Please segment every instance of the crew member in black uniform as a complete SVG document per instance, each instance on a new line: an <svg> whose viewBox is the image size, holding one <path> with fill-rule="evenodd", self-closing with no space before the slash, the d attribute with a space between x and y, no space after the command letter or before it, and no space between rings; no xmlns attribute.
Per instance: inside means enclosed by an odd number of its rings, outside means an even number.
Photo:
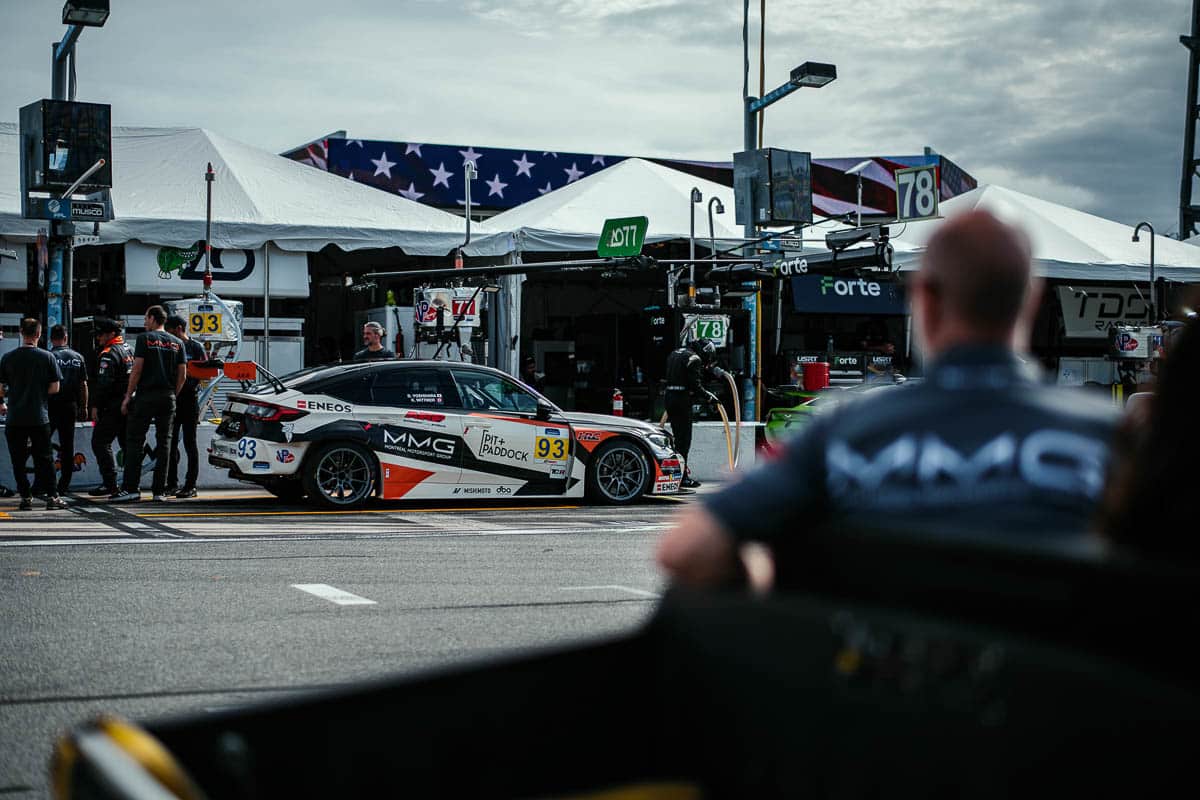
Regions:
<svg viewBox="0 0 1200 800"><path fill-rule="evenodd" d="M930 240L910 289L914 324L930 367L923 383L897 391L877 393L813 419L803 434L784 446L781 456L686 511L659 542L657 561L678 583L713 586L738 576L740 546L750 542L768 545L775 558L743 560L753 584L788 583L805 558L805 534L813 530L903 530L945 536L1085 536L1099 500L1115 421L1111 406L1064 388L1043 385L1014 352L1014 344L1026 343L1038 300L1027 237L983 210L949 218Z"/></svg>
<svg viewBox="0 0 1200 800"><path fill-rule="evenodd" d="M137 337L134 348L134 363L121 407L129 416L126 434L124 473L121 491L110 499L116 503L139 502L143 450L150 425L154 424L156 438L152 491L154 501L164 500L176 396L182 390L186 377L183 342L163 330L167 316L163 306L155 305L147 309L144 320L146 330Z"/></svg>
<svg viewBox="0 0 1200 800"><path fill-rule="evenodd" d="M85 420L88 406L88 389L86 363L81 355L69 347L66 329L62 324L51 327L51 354L57 362L63 377L59 392L49 398L48 407L51 430L58 433L60 472L57 487L58 495L68 493L74 470L74 443L76 422Z"/></svg>
<svg viewBox="0 0 1200 800"><path fill-rule="evenodd" d="M385 330L379 322L370 321L363 326L362 335L365 347L354 354L353 361L358 362L384 360L396 360L396 354L382 344L382 340L385 334Z"/></svg>
<svg viewBox="0 0 1200 800"><path fill-rule="evenodd" d="M171 437L169 466L166 493L181 499L197 497L196 485L199 467L199 456L196 438L200 412L198 401L199 380L189 375L176 399L176 408ZM165 325L166 331L182 341L184 349L185 365L189 362L204 362L208 357L202 344L188 336L184 319L178 315L169 317ZM180 488L178 484L179 451L178 447L181 433L188 461L184 484Z"/></svg>
<svg viewBox="0 0 1200 800"><path fill-rule="evenodd" d="M100 319L95 322L96 341L100 348L94 390L90 398L91 418L94 423L92 438L92 449L101 477L101 484L88 492L90 496L111 496L119 491L116 467L111 444L115 439L122 448L126 430L126 416L121 407L134 361L133 353L122 337L123 327L114 320Z"/></svg>
<svg viewBox="0 0 1200 800"><path fill-rule="evenodd" d="M717 370L712 362L715 355L715 345L708 339L696 339L688 345L677 348L668 355L666 369L666 382L664 404L677 451L684 457L685 471L680 487L691 488L701 486L700 482L691 476L689 454L692 437L692 406L694 401L702 399L712 403L719 402L715 396L703 388L703 376L706 370L713 371Z"/></svg>

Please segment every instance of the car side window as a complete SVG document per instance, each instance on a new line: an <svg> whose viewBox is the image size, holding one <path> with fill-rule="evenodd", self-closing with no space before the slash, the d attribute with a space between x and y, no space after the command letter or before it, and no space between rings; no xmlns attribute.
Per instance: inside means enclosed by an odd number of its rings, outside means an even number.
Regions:
<svg viewBox="0 0 1200 800"><path fill-rule="evenodd" d="M537 411L538 398L520 386L516 382L493 374L469 370L453 369L451 372L463 398L463 407L472 410L508 411L522 413L533 413Z"/></svg>
<svg viewBox="0 0 1200 800"><path fill-rule="evenodd" d="M460 406L457 393L453 385L440 370L433 368L407 367L383 371L376 375L373 387L373 404L378 405L417 408L454 408Z"/></svg>
<svg viewBox="0 0 1200 800"><path fill-rule="evenodd" d="M311 388L304 387L304 392L325 394L347 402L360 404L370 402L369 381L363 376L355 376L348 378L333 381L324 386Z"/></svg>

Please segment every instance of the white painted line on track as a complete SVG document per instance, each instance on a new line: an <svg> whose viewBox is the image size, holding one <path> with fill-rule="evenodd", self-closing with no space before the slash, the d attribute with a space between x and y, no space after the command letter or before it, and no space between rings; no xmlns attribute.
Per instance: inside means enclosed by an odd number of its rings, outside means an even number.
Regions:
<svg viewBox="0 0 1200 800"><path fill-rule="evenodd" d="M102 506L96 506L82 505L78 508L85 513L107 513L108 509Z"/></svg>
<svg viewBox="0 0 1200 800"><path fill-rule="evenodd" d="M588 591L611 590L621 591L640 596L658 599L661 595L654 592L621 585L597 585L595 586L580 586L560 587L561 590L572 591Z"/></svg>
<svg viewBox="0 0 1200 800"><path fill-rule="evenodd" d="M364 598L326 584L292 584L293 588L306 592L339 605L374 605L376 601Z"/></svg>
<svg viewBox="0 0 1200 800"><path fill-rule="evenodd" d="M173 543L204 544L249 542L262 543L268 542L329 541L459 538L556 535L637 534L659 531L669 528L670 524L656 524L619 529L599 528L516 529L492 531L440 531L432 530L374 533L305 533L293 534L272 532L261 534L233 533L223 536L215 535L182 537L140 538L112 539L31 539L27 541L14 539L0 541L0 548L57 545L76 545L117 544L134 545Z"/></svg>

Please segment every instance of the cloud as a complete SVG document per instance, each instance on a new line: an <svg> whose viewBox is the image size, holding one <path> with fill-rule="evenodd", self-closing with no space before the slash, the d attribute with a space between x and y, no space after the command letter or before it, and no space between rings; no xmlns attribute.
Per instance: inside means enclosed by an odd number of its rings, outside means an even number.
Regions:
<svg viewBox="0 0 1200 800"><path fill-rule="evenodd" d="M79 46L80 99L112 102L119 124L196 124L277 152L339 128L369 138L723 160L742 147L742 5L722 0L529 0L444 2L431 0L359 0L334 6L313 0L294 0L283 14L277 4L219 0L198 4L122 0L104 28L85 31ZM782 85L792 67L804 60L835 62L839 80L818 91L802 90L771 106L765 116L766 144L831 156L910 154L930 145L972 173L1121 221L1147 218L1166 231L1176 226L1188 54L1177 38L1190 27L1189 0L1145 0L1134 9L1118 0L986 3L981 0L899 0L829 4L774 0L767 4L764 89ZM39 3L7 4L0 39L6 79L0 87L0 117L15 119L17 107L47 94L46 43L62 36L56 10ZM758 3L751 3L751 93L759 94Z"/></svg>

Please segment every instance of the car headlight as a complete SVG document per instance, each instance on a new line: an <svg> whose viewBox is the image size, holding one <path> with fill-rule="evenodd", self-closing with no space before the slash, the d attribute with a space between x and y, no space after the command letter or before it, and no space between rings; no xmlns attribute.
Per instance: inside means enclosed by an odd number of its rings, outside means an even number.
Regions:
<svg viewBox="0 0 1200 800"><path fill-rule="evenodd" d="M647 439L655 446L664 450L672 450L672 442L670 437L664 433L652 433L647 435Z"/></svg>

